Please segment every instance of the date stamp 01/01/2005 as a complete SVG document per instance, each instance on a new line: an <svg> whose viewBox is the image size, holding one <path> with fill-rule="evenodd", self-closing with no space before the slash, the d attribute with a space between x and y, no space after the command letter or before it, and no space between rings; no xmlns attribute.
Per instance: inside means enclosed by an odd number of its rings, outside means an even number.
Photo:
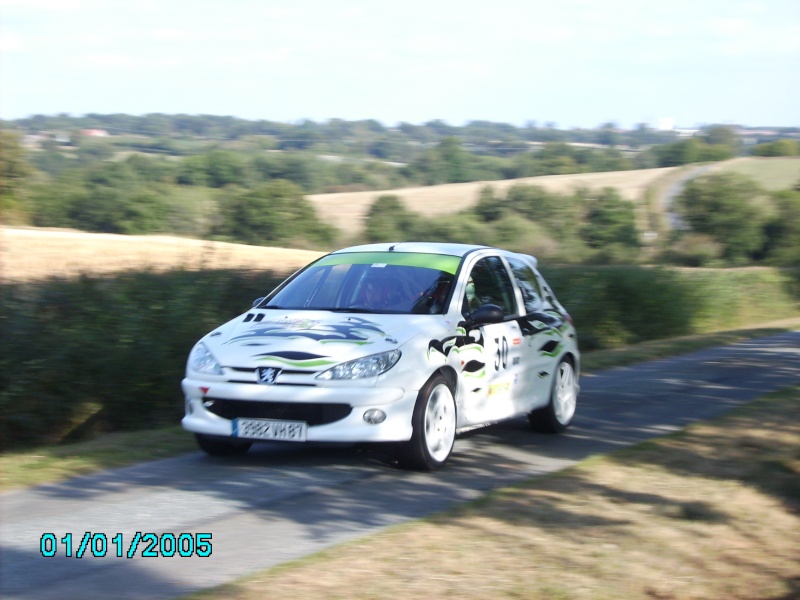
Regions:
<svg viewBox="0 0 800 600"><path fill-rule="evenodd" d="M212 533L181 534L165 533L160 534L136 532L126 544L122 533L117 533L110 537L103 533L86 532L81 536L67 533L59 539L54 533L43 533L40 539L40 551L42 556L47 558L57 556L59 552L59 544L63 548L64 556L69 557L81 558L90 556L100 558L108 555L131 559L139 552L142 557L189 557L193 556L208 557L212 555Z"/></svg>

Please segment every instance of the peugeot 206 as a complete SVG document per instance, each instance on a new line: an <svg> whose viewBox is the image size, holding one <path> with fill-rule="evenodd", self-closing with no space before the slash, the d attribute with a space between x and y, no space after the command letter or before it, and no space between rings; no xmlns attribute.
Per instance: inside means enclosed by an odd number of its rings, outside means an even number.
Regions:
<svg viewBox="0 0 800 600"><path fill-rule="evenodd" d="M526 415L535 431L562 432L573 422L579 388L580 356L572 320L538 270L534 257L485 246L433 243L367 244L332 252L295 273L264 298L257 299L250 310L208 333L191 349L182 386L185 397L184 429L194 433L201 449L214 456L246 452L254 442L388 442L401 466L431 471L447 463L459 432Z"/></svg>

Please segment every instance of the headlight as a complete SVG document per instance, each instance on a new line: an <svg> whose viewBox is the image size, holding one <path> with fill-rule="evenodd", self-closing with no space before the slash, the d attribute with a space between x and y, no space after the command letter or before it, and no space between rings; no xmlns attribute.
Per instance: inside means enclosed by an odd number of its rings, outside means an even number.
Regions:
<svg viewBox="0 0 800 600"><path fill-rule="evenodd" d="M191 370L202 373L214 375L223 375L223 370L219 364L203 343L198 343L193 349L190 354L188 366Z"/></svg>
<svg viewBox="0 0 800 600"><path fill-rule="evenodd" d="M387 371L395 365L401 356L400 350L393 350L386 352L373 355L339 364L325 371L317 376L318 379L331 380L345 380L375 377Z"/></svg>

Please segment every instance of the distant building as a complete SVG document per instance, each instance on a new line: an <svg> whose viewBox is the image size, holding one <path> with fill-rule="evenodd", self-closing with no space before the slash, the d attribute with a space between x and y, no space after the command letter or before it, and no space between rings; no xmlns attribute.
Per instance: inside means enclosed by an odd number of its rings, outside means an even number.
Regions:
<svg viewBox="0 0 800 600"><path fill-rule="evenodd" d="M660 131L673 131L675 128L675 119L668 117L662 117L664 118L659 118L657 122L656 129Z"/></svg>
<svg viewBox="0 0 800 600"><path fill-rule="evenodd" d="M81 135L87 137L108 137L109 133L105 130L99 129L85 129L81 131Z"/></svg>
<svg viewBox="0 0 800 600"><path fill-rule="evenodd" d="M699 133L700 129L674 129L675 133L680 137L692 137Z"/></svg>

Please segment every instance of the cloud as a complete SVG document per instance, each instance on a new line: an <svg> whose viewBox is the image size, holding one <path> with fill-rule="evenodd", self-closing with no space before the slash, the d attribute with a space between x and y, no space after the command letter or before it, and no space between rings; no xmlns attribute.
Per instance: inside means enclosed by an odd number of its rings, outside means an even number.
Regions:
<svg viewBox="0 0 800 600"><path fill-rule="evenodd" d="M746 33L748 30L752 29L752 22L743 18L727 18L723 19L714 19L711 23L711 30L724 37L728 37L739 36Z"/></svg>
<svg viewBox="0 0 800 600"><path fill-rule="evenodd" d="M26 50L30 44L26 43L27 39L23 36L15 34L2 34L0 37L0 52L20 52Z"/></svg>
<svg viewBox="0 0 800 600"><path fill-rule="evenodd" d="M83 60L86 64L93 67L110 68L128 67L141 66L141 62L124 55L109 53L86 55Z"/></svg>
<svg viewBox="0 0 800 600"><path fill-rule="evenodd" d="M173 28L158 28L150 31L150 36L156 40L167 41L183 41L188 40L194 37L193 34L185 30Z"/></svg>
<svg viewBox="0 0 800 600"><path fill-rule="evenodd" d="M21 9L26 12L34 11L61 12L69 12L82 10L88 8L92 3L85 0L0 0L0 9L4 10L8 9L12 10L17 9Z"/></svg>
<svg viewBox="0 0 800 600"><path fill-rule="evenodd" d="M718 53L724 56L733 56L738 57L749 56L753 57L780 56L800 58L800 25L789 23L771 23L764 25L742 18L731 18L729 19L716 19L711 22L711 30L715 35L714 46Z"/></svg>

